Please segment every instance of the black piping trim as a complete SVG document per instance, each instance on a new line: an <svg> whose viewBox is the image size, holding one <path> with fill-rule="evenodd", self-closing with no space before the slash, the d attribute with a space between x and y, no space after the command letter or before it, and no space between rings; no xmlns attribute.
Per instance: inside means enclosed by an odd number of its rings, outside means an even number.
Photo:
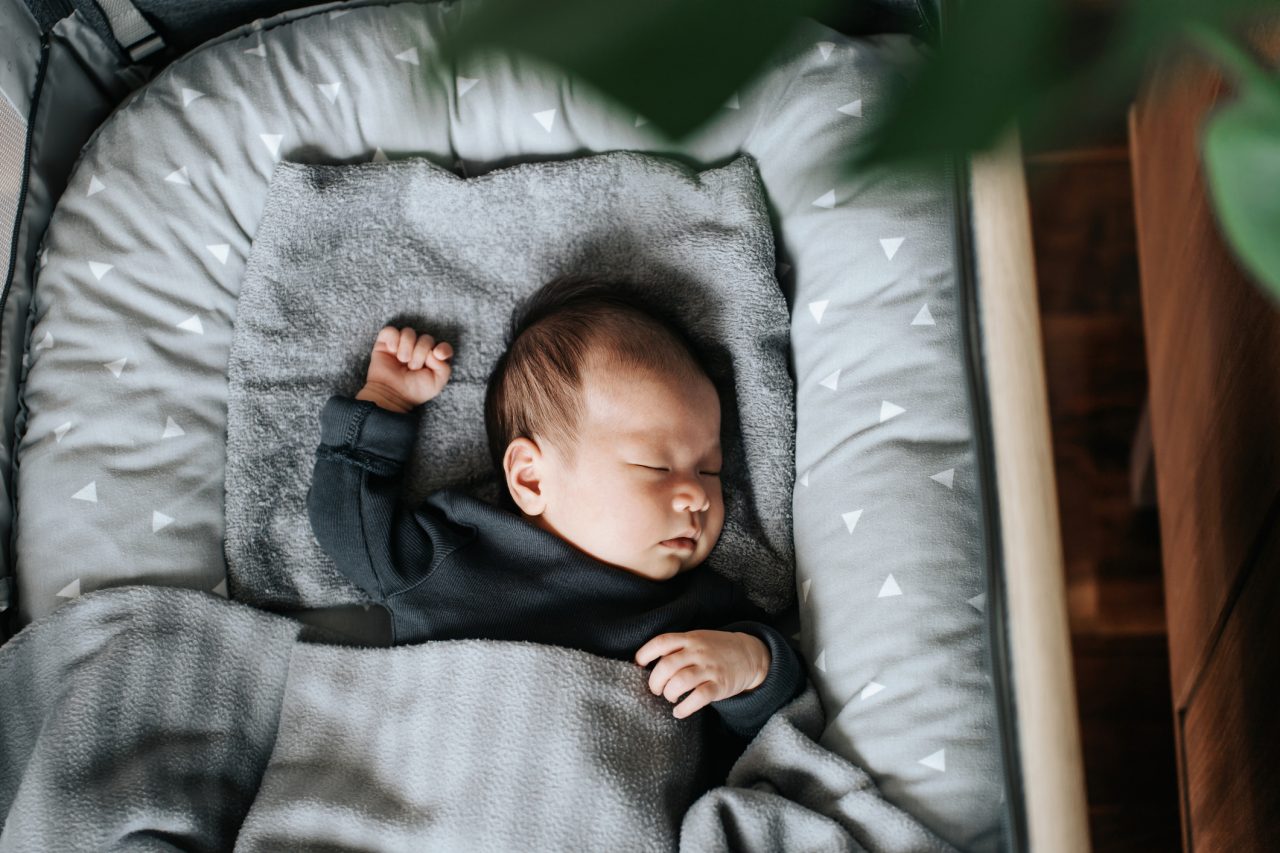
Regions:
<svg viewBox="0 0 1280 853"><path fill-rule="evenodd" d="M42 33L40 60L37 70L27 122L22 178L18 195L10 246L10 258L3 289L0 293L0 345L2 342L4 309L15 272L24 211L28 192L31 168L32 143L35 133L35 125L50 52L50 43L47 33ZM10 597L9 606L0 621L0 634L5 640L11 635L16 612L16 586L10 579ZM8 566L13 567L15 558L11 535L0 547L4 548ZM13 491L10 489L10 503L11 518L14 510ZM10 446L10 460L14 458L15 446ZM8 474L12 475L12 466Z"/></svg>
<svg viewBox="0 0 1280 853"><path fill-rule="evenodd" d="M972 428L974 435L986 560L988 646L1005 788L1005 849L1023 851L1028 849L1024 791L1017 735L1017 711L1011 676L1001 527L989 403L982 353L976 263L971 217L971 199L967 158L953 155L951 159L954 191L956 196L955 212L959 306Z"/></svg>

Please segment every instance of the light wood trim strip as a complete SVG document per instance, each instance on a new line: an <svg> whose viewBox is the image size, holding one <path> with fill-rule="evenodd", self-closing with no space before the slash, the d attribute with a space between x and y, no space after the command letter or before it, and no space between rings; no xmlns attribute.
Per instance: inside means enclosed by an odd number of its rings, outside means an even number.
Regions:
<svg viewBox="0 0 1280 853"><path fill-rule="evenodd" d="M1085 791L1066 603L1060 528L1050 433L1029 210L1019 140L1011 133L994 150L973 159L971 186L982 346L989 391L1007 602L1007 623L1028 834L1032 851L1089 851L1089 840Z"/></svg>

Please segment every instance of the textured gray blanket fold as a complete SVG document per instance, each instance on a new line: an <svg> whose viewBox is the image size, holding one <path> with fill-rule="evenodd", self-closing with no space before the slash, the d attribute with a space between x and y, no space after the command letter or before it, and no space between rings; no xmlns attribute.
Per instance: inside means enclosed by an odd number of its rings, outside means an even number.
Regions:
<svg viewBox="0 0 1280 853"><path fill-rule="evenodd" d="M406 478L406 499L415 502L444 485L462 486L485 498L496 494L484 434L483 401L486 380L500 353L515 302L558 274L595 274L633 282L640 293L672 313L706 354L707 366L722 395L726 519L722 535L706 566L742 583L759 605L774 613L794 602L794 562L791 519L794 455L794 391L789 369L789 313L776 279L773 235L759 174L749 155L701 173L667 157L620 151L561 161L526 163L465 180L423 159L341 166L280 163L273 177L239 297L228 369L226 552L233 597L271 608L320 607L361 602L364 596L340 575L315 541L305 508L323 402L332 392L354 394L361 386L376 332L387 323L409 324L455 346L453 379L441 395L423 407L419 438Z"/></svg>
<svg viewBox="0 0 1280 853"><path fill-rule="evenodd" d="M292 620L205 593L160 587L122 587L88 594L32 624L0 651L0 850L437 850L520 851L606 849L623 851L948 850L904 812L884 802L864 772L816 744L824 718L813 686L775 715L735 762L726 785L709 789L703 742L712 718L704 711L684 721L672 718L668 702L647 692L643 670L629 663L530 643L466 640L383 649L325 645Z"/></svg>

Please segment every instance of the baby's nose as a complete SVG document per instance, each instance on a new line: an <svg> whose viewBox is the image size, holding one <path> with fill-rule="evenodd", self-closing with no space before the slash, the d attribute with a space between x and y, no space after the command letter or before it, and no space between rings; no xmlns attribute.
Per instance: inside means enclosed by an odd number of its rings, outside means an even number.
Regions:
<svg viewBox="0 0 1280 853"><path fill-rule="evenodd" d="M690 511L699 512L707 510L710 504L709 496L705 490L695 486L683 488L677 493L672 504L676 511Z"/></svg>

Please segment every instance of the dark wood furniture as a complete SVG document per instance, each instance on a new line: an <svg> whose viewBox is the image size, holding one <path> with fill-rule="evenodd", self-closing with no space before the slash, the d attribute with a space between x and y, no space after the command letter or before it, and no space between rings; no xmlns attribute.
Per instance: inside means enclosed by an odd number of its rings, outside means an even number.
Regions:
<svg viewBox="0 0 1280 853"><path fill-rule="evenodd" d="M1280 309L1250 282L1224 245L1207 202L1198 155L1198 126L1214 104L1234 97L1231 86L1211 65L1188 56L1158 67L1131 112L1131 144L1150 393L1150 410L1161 530L1172 692L1184 849L1198 851L1274 851L1280 843L1280 537ZM1280 31L1250 34L1261 55L1280 57Z"/></svg>

